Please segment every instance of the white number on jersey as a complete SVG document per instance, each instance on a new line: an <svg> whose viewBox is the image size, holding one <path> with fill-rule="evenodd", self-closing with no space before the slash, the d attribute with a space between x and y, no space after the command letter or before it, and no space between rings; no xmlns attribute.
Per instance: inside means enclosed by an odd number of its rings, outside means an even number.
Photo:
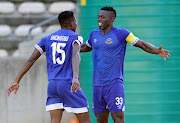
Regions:
<svg viewBox="0 0 180 123"><path fill-rule="evenodd" d="M60 64L60 65L64 63L65 59L65 51L61 49L66 46L66 43L61 43L53 42L51 46L52 48L52 59L54 64L56 64L56 63ZM62 57L61 61L59 57L57 59L56 57L56 53L60 53Z"/></svg>
<svg viewBox="0 0 180 123"><path fill-rule="evenodd" d="M116 105L122 105L123 103L123 98L121 97L117 97L115 98L117 102L116 101Z"/></svg>

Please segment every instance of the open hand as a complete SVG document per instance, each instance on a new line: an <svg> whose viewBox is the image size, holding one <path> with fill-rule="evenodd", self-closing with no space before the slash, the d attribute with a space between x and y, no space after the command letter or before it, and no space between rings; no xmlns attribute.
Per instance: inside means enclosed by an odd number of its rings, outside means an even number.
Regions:
<svg viewBox="0 0 180 123"><path fill-rule="evenodd" d="M83 90L80 88L80 84L78 78L79 77L73 77L71 89L72 94L75 90L76 93L78 90Z"/></svg>
<svg viewBox="0 0 180 123"><path fill-rule="evenodd" d="M163 49L162 48L162 44L158 49L158 53L162 58L163 56L163 58L165 62L167 57L169 60L169 56L171 56L170 53L170 51Z"/></svg>
<svg viewBox="0 0 180 123"><path fill-rule="evenodd" d="M8 92L8 97L13 90L15 95L16 94L19 88L19 83L14 83L9 87ZM14 90L15 90L15 91L14 92Z"/></svg>

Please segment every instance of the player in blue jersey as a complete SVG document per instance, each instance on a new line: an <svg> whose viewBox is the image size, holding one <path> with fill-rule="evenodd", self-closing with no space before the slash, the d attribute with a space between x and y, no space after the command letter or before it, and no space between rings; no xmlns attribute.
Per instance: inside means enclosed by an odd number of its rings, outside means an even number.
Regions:
<svg viewBox="0 0 180 123"><path fill-rule="evenodd" d="M35 44L35 49L33 53L22 68L20 72L14 82L9 88L8 93L8 97L11 92L15 90L15 94L19 87L19 83L21 79L24 75L31 67L38 58L45 52L46 52L47 69L49 85L48 83L48 95L46 105L46 111L50 111L51 119L51 123L60 123L62 116L63 111L72 112L76 115L80 123L91 123L89 112L88 103L86 98L80 86L79 81L79 74L80 54L79 56L80 49L83 39L80 35L75 34L76 26L77 26L76 22L76 18L74 16L73 12L69 11L66 11L59 14L58 19L61 26L61 29L57 31L46 37L42 38L40 42L36 46Z"/></svg>
<svg viewBox="0 0 180 123"><path fill-rule="evenodd" d="M114 21L116 17L116 11L111 7L106 6L101 9L98 15L98 20L97 18L99 28L92 31L89 38L86 43L81 46L81 52L87 52L92 50L93 62L93 111L97 119L97 123L108 123L109 112L111 112L111 115L115 123L124 123L125 100L124 95L123 72L124 60L127 42L133 46L138 47L149 53L155 54L159 54L165 61L170 55L170 51L162 49L162 45L158 48L135 37L132 32L128 31L127 29L114 27Z"/></svg>

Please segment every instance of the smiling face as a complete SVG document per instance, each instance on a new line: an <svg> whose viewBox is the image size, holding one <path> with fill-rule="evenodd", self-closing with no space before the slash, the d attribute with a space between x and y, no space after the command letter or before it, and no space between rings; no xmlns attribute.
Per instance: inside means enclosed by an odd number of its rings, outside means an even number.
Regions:
<svg viewBox="0 0 180 123"><path fill-rule="evenodd" d="M105 30L110 27L111 29L114 23L114 19L115 19L113 15L114 13L110 11L102 10L101 10L98 15L98 20L97 18L99 29L104 30Z"/></svg>

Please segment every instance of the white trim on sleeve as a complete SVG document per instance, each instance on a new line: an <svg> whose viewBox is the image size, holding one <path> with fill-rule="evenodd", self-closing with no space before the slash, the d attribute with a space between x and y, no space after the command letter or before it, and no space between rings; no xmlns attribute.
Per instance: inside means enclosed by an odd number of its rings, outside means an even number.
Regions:
<svg viewBox="0 0 180 123"><path fill-rule="evenodd" d="M46 111L54 110L59 109L63 109L63 103L57 103L55 104L51 104L46 106Z"/></svg>
<svg viewBox="0 0 180 123"><path fill-rule="evenodd" d="M86 41L86 45L91 48L92 46L87 42L89 41Z"/></svg>
<svg viewBox="0 0 180 123"><path fill-rule="evenodd" d="M42 55L44 53L43 49L36 44L35 47L38 51L39 49L39 51Z"/></svg>
<svg viewBox="0 0 180 123"><path fill-rule="evenodd" d="M132 46L136 44L138 42L139 38L136 37L134 41L130 44Z"/></svg>
<svg viewBox="0 0 180 123"><path fill-rule="evenodd" d="M81 45L80 43L79 40L76 40L71 44L73 45L76 41L79 45L80 47Z"/></svg>

